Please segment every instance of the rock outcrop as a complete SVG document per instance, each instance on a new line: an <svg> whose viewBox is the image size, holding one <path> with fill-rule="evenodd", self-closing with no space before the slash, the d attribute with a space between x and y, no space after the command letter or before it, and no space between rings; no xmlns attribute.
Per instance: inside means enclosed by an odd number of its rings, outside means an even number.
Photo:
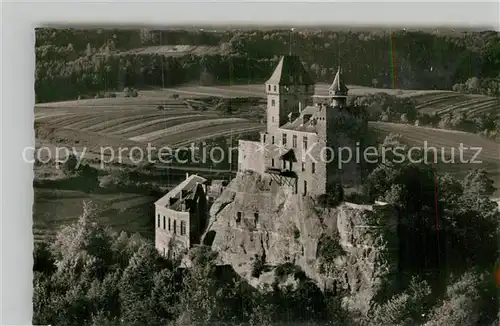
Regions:
<svg viewBox="0 0 500 326"><path fill-rule="evenodd" d="M211 207L209 224L204 238L219 255L222 263L232 265L235 271L255 286L260 283L273 281L268 272L263 274L258 278L251 275L253 267L257 258L265 260L266 265L273 267L289 262L300 267L308 277L316 281L321 289L346 293L345 303L348 307L364 312L368 310L373 298L384 286L385 282L391 279L397 263L397 219L388 205L359 205L343 203L334 208L323 207L312 198L295 194L286 187L281 187L278 180L268 175L247 171L238 174L231 182Z"/></svg>

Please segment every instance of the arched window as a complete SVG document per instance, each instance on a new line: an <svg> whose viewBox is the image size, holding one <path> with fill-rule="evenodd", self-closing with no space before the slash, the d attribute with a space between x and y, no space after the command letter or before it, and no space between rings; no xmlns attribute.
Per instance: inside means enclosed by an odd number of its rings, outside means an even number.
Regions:
<svg viewBox="0 0 500 326"><path fill-rule="evenodd" d="M278 91L277 90L277 88L276 84L273 88L274 92Z"/></svg>
<svg viewBox="0 0 500 326"><path fill-rule="evenodd" d="M236 222L239 223L240 223L242 215L242 213L241 212L237 212Z"/></svg>
<svg viewBox="0 0 500 326"><path fill-rule="evenodd" d="M166 229L166 218L167 217L163 216L163 229Z"/></svg>
<svg viewBox="0 0 500 326"><path fill-rule="evenodd" d="M173 223L173 233L176 234L177 233L176 230L177 232L176 227L176 220L174 220Z"/></svg>
<svg viewBox="0 0 500 326"><path fill-rule="evenodd" d="M275 104L275 100L273 99L271 102L271 106L273 106L274 108Z"/></svg>

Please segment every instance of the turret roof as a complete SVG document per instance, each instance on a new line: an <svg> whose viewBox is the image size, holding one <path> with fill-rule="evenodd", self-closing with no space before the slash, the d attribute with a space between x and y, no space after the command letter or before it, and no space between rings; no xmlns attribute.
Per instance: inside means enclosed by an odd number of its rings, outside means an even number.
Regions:
<svg viewBox="0 0 500 326"><path fill-rule="evenodd" d="M348 89L345 84L343 80L340 65L335 76L332 84L329 89L330 94L333 95L341 95L346 96L348 91Z"/></svg>
<svg viewBox="0 0 500 326"><path fill-rule="evenodd" d="M286 55L282 56L272 75L266 83L266 84L285 85L314 85L314 82L302 64L299 57L294 55Z"/></svg>

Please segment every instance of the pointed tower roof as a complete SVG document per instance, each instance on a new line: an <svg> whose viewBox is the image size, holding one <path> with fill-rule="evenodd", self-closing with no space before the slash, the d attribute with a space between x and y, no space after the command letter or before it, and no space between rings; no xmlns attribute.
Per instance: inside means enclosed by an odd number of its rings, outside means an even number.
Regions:
<svg viewBox="0 0 500 326"><path fill-rule="evenodd" d="M341 67L339 66L336 74L332 84L329 89L329 91L330 95L337 96L347 96L348 90L343 80L341 71Z"/></svg>
<svg viewBox="0 0 500 326"><path fill-rule="evenodd" d="M299 57L294 55L286 55L282 56L271 77L267 80L266 84L285 85L314 85L314 82L305 69L301 62Z"/></svg>

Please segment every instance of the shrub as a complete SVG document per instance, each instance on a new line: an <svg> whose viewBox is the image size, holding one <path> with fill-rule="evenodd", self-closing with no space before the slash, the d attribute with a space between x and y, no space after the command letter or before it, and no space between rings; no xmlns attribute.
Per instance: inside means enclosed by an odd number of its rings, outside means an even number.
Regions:
<svg viewBox="0 0 500 326"><path fill-rule="evenodd" d="M251 273L252 277L257 278L261 275L265 268L265 256L264 254L260 255L256 254L255 257L255 259L252 265L252 271Z"/></svg>
<svg viewBox="0 0 500 326"><path fill-rule="evenodd" d="M157 109L160 111L164 110L164 106L163 105L159 105L158 104Z"/></svg>
<svg viewBox="0 0 500 326"><path fill-rule="evenodd" d="M127 87L123 90L125 97L138 97L138 91L136 89Z"/></svg>

